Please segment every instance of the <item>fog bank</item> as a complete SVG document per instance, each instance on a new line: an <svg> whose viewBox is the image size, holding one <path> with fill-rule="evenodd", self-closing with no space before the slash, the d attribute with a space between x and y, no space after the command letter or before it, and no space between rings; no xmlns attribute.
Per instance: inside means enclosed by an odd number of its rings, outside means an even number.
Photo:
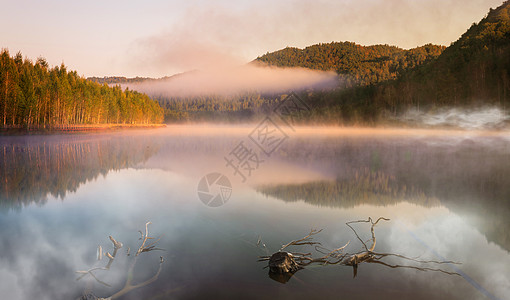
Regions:
<svg viewBox="0 0 510 300"><path fill-rule="evenodd" d="M426 112L415 110L411 110L405 113L400 119L401 120L408 123L415 123L426 126L448 126L457 127L470 130L500 128L506 126L510 117L507 112L497 107L484 107L476 109L465 109L457 108L443 109L432 112Z"/></svg>
<svg viewBox="0 0 510 300"><path fill-rule="evenodd" d="M176 75L166 79L129 84L122 84L123 88L128 88L142 92L154 97L164 96L165 97L182 97L206 95L232 95L251 91L264 92L280 92L301 90L307 88L329 88L336 85L338 78L334 72L328 72L311 70L300 68L286 68L266 67L249 65L238 67L234 67L210 69L205 71L194 71Z"/></svg>

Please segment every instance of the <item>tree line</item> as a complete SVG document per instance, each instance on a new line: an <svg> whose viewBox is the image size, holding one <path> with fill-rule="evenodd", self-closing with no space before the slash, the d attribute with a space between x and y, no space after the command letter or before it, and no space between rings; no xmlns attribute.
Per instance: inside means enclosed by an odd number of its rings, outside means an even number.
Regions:
<svg viewBox="0 0 510 300"><path fill-rule="evenodd" d="M266 54L256 59L253 63L281 67L299 67L327 71L336 71L342 78L341 88L369 85L396 78L404 71L434 59L441 54L445 47L429 44L408 50L401 49L395 46L383 45L362 46L351 42L334 42L313 45L303 49L288 47L281 50Z"/></svg>
<svg viewBox="0 0 510 300"><path fill-rule="evenodd" d="M300 92L300 96L306 99L312 110L295 116L295 120L302 123L352 125L398 124L398 117L410 109L431 110L446 107L470 107L493 105L506 109L510 101L510 4L507 0L502 6L491 10L479 23L475 23L456 41L447 48L430 44L408 50L386 45L363 46L350 42L319 44L302 49L288 48L264 55L254 60L252 64L263 64L281 67L301 67L320 70L335 70L339 76L338 85L334 90L308 90ZM253 91L242 94L229 96L207 95L192 97L173 97L162 95L154 96L165 109L166 122L191 121L247 121L256 120L292 91L285 91L278 94L269 94ZM119 82L119 78L105 78L104 82ZM127 80L138 82L140 77Z"/></svg>
<svg viewBox="0 0 510 300"><path fill-rule="evenodd" d="M437 57L414 67L403 71L397 79L384 81L375 84L347 89L340 89L328 93L316 106L315 115L335 115L341 123L354 124L365 123L376 124L400 115L410 109L429 110L445 107L477 107L487 105L492 105L507 109L510 103L510 2L506 1L503 5L495 9L491 9L485 18L478 23L474 23L458 40L454 42Z"/></svg>
<svg viewBox="0 0 510 300"><path fill-rule="evenodd" d="M395 80L410 70L433 61L441 54L445 47L430 44L408 50L386 45L363 46L348 42L341 43L317 44L304 49L286 48L257 58L251 63L283 67L300 67L328 71L333 70L337 72L339 78L337 87L332 90L309 89L298 92L312 106L312 111L294 117L299 121L305 123L337 124L346 125L379 122L387 107L363 98L370 97L374 87ZM165 110L165 122L200 121L215 121L232 122L255 121L263 115L267 113L290 93L295 91L285 91L278 93L265 93L253 91L234 95L207 95L188 97L171 97L163 95L155 96ZM107 81L116 81L115 77Z"/></svg>
<svg viewBox="0 0 510 300"><path fill-rule="evenodd" d="M111 87L89 81L78 75L76 71L68 71L64 64L50 68L45 58L38 58L35 63L26 58L24 59L20 52L11 57L7 49L2 49L0 55L0 127L7 128L11 127L44 128L59 127L77 124L105 124L109 123L122 124L142 124L161 123L163 119L163 110L156 101L141 93L127 89L123 91L120 86Z"/></svg>
<svg viewBox="0 0 510 300"><path fill-rule="evenodd" d="M444 46L428 45L408 50L386 45L363 46L348 42L340 43L320 44L311 46L304 49L286 48L260 57L251 63L283 67L301 67L320 70L335 70L339 77L339 84L335 92L318 90L311 90L303 92L303 96L308 98L312 103L329 106L333 105L323 100L339 97L337 91L375 84L390 79L396 78L406 70L417 66L434 59L444 50ZM174 97L166 95L151 95L165 110L165 122L208 121L235 122L254 121L263 114L269 112L274 105L286 97L291 91L285 91L278 93L264 93L255 91L231 95L205 95L185 97ZM138 77L134 78L116 77L89 77L88 80L100 83L116 84L125 83L136 83L161 80L171 80L170 76L159 79ZM313 112L313 118L305 121L338 123L339 114L331 114L337 110L321 109Z"/></svg>

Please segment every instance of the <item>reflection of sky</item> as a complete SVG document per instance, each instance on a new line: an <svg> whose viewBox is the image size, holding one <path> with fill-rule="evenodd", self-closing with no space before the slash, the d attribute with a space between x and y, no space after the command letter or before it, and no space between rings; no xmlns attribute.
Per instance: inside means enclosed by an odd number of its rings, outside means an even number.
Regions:
<svg viewBox="0 0 510 300"><path fill-rule="evenodd" d="M377 298L458 299L478 299L483 297L476 288L462 277L400 269L389 269L379 265L362 265L354 281L351 268L314 266L299 272L284 286L269 279L262 263L256 263L257 257L266 253L254 246L259 234L270 251L276 251L281 244L304 235L312 228L325 228L318 238L328 247L333 248L351 241L348 251L357 251L361 247L344 223L351 220L382 216L392 218L391 222L381 224L375 229L378 237L376 251L401 253L411 257L437 260L435 253L463 264L458 267L478 284L500 299L510 292L510 258L508 253L486 239L473 224L472 217L441 207L426 208L408 203L378 207L363 205L350 209L318 207L302 202L285 202L256 193L251 187L263 183L295 183L319 180L330 180L349 166L364 165L374 151L381 150L379 157L384 157L383 149L395 149L406 142L389 139L383 131L355 132L366 140L376 136L365 148L346 138L350 132L324 130L319 134L299 131L244 185L224 167L223 156L245 137L251 126L238 128L197 128L197 132L189 137L186 128L171 127L154 135L155 140L163 144L159 152L138 168L114 171L82 185L63 200L50 198L44 206L30 206L18 212L2 212L0 216L0 290L7 299L66 299L78 296L85 288L85 280L75 281L76 271L106 264L95 260L97 244L111 252L110 234L133 249L137 247L138 231L148 219L154 223L151 227L154 236L163 235L160 245L167 252L149 253L137 267L139 281L149 277L156 271L159 254L167 258L160 279L152 285L129 294L134 299L142 295L172 295L179 299L205 297L226 298L249 294L256 298L272 297L289 298L335 298L346 293L354 298ZM469 138L443 135L423 141L434 150L452 154L437 156L446 159L454 157L456 145L481 145L479 161L460 160L465 168L482 168L483 174L489 174L495 169L489 153L507 155L507 142L495 143L489 136L473 141ZM232 198L225 206L214 209L204 206L196 196L197 180L207 172L220 170L230 177L234 186ZM113 284L112 288L101 287L96 283L93 290L99 296L111 295L122 287L125 277L127 260L122 250L111 270L97 273L103 281ZM362 153L344 153L338 149L367 149ZM359 226L359 232L368 240L368 227ZM416 156L431 149L417 146ZM426 246L417 241L412 234L416 235ZM391 140L390 146L383 144L385 140ZM427 133L436 136L435 131Z"/></svg>
<svg viewBox="0 0 510 300"><path fill-rule="evenodd" d="M352 270L346 266L311 267L299 272L285 285L278 284L267 277L267 271L255 259L265 253L254 246L259 234L270 251L276 251L281 244L304 235L312 228L325 228L317 238L327 247L337 247L350 240L349 251L357 251L361 247L344 223L351 220L382 216L393 219L376 227L377 244L376 251L401 253L411 257L419 256L423 259L437 259L431 251L415 240L408 232L412 232L431 248L444 257L463 263L458 267L493 294L502 298L510 292L510 255L499 247L486 241L485 237L461 218L442 207L425 208L406 203L385 207L362 206L352 209L319 208L302 202L288 203L264 196L243 185L235 186L232 198L224 207L208 208L198 200L196 194L196 180L167 171L127 169L110 173L84 185L63 201L51 199L43 207L31 206L19 212L3 213L0 219L0 287L2 297L16 299L69 299L79 296L85 287L82 281L76 281L74 271L86 269L96 265L95 256L97 245L102 245L105 250L111 251L111 245L106 236L111 235L133 249L137 247L139 231L147 220L154 222L150 228L153 236L162 236L159 246L167 251L149 253L139 262L137 280L150 277L156 271L159 254L167 258L160 279L150 286L128 294L127 299L135 299L142 295L172 295L179 299L204 297L215 298L247 297L258 298L273 296L297 299L314 297L337 298L341 294L359 298L470 299L478 299L483 297L462 277L412 270L390 269L377 265L360 265L357 279L352 279ZM95 283L94 292L99 296L111 295L123 286L126 258L122 250L111 271L97 274L114 288L101 288ZM368 227L359 225L359 232L363 238L369 239Z"/></svg>

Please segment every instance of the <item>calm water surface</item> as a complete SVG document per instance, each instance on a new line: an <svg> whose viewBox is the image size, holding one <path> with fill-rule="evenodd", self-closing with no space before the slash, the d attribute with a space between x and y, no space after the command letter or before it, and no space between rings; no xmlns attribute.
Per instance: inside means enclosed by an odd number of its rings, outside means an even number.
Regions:
<svg viewBox="0 0 510 300"><path fill-rule="evenodd" d="M248 137L254 126L171 126L164 129L97 134L0 137L0 299L76 299L85 293L107 298L124 287L145 222L150 221L150 236L161 238L156 246L162 249L143 253L137 259L133 274L133 284L146 281L157 272L161 255L164 259L160 275L155 282L126 293L121 299L340 299L510 299L510 135L503 133L405 130L355 130L316 128L298 128L269 156L260 151ZM313 238L329 250L351 242L344 251L357 253L363 246L345 222L382 216L390 219L375 226L376 252L398 254L421 260L456 261L460 265L421 263L393 256L383 260L394 268L374 263L361 263L354 279L352 267L313 265L297 272L285 284L270 278L264 262L257 262L258 257L274 253L284 244L304 236L313 228L324 230ZM197 189L200 179L211 171L223 174L231 181L232 189L228 203L218 207L207 206L198 199ZM251 148L261 160L246 181L225 161L240 142ZM107 265L108 258L97 259L98 245L106 252L113 252L110 235L124 244L108 270L93 271L98 280L89 275L80 279L77 272ZM363 240L370 240L370 226L358 223L355 228ZM317 254L313 246L294 246L289 251ZM426 271L408 267L431 268Z"/></svg>

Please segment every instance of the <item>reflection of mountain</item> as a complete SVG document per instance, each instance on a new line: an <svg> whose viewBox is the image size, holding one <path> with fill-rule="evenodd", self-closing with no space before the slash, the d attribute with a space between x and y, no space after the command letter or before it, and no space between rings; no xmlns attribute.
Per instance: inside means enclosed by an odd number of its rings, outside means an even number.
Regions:
<svg viewBox="0 0 510 300"><path fill-rule="evenodd" d="M265 195L270 195L289 202L302 200L315 205L322 206L349 208L364 204L379 205L383 206L396 204L403 201L406 201L422 205L427 207L439 205L439 201L435 198L429 198L421 191L412 186L409 187L404 184L400 184L393 176L389 176L381 172L375 172L365 168L360 171L356 171L350 179L339 179L335 181L318 181L301 184L266 186L260 187L258 190Z"/></svg>
<svg viewBox="0 0 510 300"><path fill-rule="evenodd" d="M18 209L31 203L44 203L48 194L63 199L67 192L75 192L80 185L96 178L100 175L106 175L109 171L132 167L146 160L158 151L147 139L115 137L86 138L64 137L60 139L47 139L43 141L38 137L29 137L21 140L5 138L0 145L1 158L0 163L0 208L13 208Z"/></svg>
<svg viewBox="0 0 510 300"><path fill-rule="evenodd" d="M337 170L338 179L334 181L323 181L300 184L264 186L259 188L259 192L287 201L295 201L299 199L315 205L337 207L353 207L360 204L387 205L405 201L425 206L440 204L459 214L463 215L490 240L510 251L510 233L505 229L510 228L510 153L508 149L508 142L496 139L484 138L467 139L457 142L429 139L423 141L419 139L407 140L361 139L343 138L316 148L298 141L290 141L295 144L282 148L279 154L282 158L301 162L306 165L321 165L324 169Z"/></svg>

